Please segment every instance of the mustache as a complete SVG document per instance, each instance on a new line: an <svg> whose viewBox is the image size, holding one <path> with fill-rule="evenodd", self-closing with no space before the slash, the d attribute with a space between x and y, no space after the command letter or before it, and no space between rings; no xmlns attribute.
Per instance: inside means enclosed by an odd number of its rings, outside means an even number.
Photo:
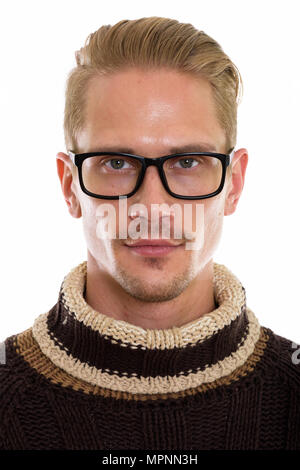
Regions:
<svg viewBox="0 0 300 470"><path fill-rule="evenodd" d="M139 214L138 217L136 212L129 215L135 219L129 223L133 223L136 230L140 229L139 233L141 238L160 238L169 239L173 236L177 240L186 241L191 241L196 239L196 235L186 223L183 227L182 221L174 217L174 214L170 213L164 213L158 217L152 217L147 214Z"/></svg>

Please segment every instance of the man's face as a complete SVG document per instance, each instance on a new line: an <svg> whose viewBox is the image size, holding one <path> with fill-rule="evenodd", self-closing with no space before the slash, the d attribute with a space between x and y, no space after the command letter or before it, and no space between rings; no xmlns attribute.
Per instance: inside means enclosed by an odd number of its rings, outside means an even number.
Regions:
<svg viewBox="0 0 300 470"><path fill-rule="evenodd" d="M217 121L215 107L210 86L206 79L201 81L174 71L165 70L143 71L136 69L129 69L110 76L94 78L89 84L85 114L86 126L78 139L78 148L81 153L94 151L109 147L113 150L130 149L133 154L154 158L174 153L171 149L192 145L207 144L206 150L227 153L225 133ZM211 198L199 200L187 200L175 198L168 194L162 184L157 167L151 166L147 169L142 186L134 195L127 199L127 210L133 204L143 204L148 213L149 239L151 238L151 204L164 204L171 206L175 203L181 205L183 214L185 204L191 206L192 224L194 232L196 228L196 204L203 205L201 221L204 239L198 249L186 249L186 242L192 241L185 238L184 229L181 239L174 238L174 219L170 218L171 234L170 241L180 245L167 254L160 256L142 254L125 245L131 241L129 234L125 239L118 239L119 221L119 200L107 200L90 197L81 191L77 176L73 181L68 191L64 189L66 200L71 191L73 196L69 203L70 213L75 217L82 217L88 252L88 262L95 267L115 285L116 289L123 289L133 297L147 302L171 300L176 297L194 281L198 273L202 272L202 278L209 277L212 257L219 243L224 216L234 211L227 197L231 188L231 201L234 190L228 180L221 193ZM99 238L99 205L106 203L114 205L116 214L116 238ZM65 168L66 173L70 167L69 161ZM132 220L129 216L127 222L127 228Z"/></svg>

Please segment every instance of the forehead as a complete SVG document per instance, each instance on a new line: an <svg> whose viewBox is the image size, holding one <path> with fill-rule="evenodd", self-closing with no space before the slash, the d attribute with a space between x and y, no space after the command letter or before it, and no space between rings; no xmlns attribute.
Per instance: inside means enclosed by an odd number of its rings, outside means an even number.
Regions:
<svg viewBox="0 0 300 470"><path fill-rule="evenodd" d="M211 86L208 81L202 78L196 78L189 75L172 70L161 69L145 70L130 68L110 75L93 77L88 85L86 97L85 120L86 118L85 134L94 141L99 136L109 139L119 137L124 141L124 135L129 136L136 134L143 135L144 139L172 139L176 137L181 139L194 133L200 133L203 141L208 138L217 140L221 146L225 141L225 132L221 128L217 119L216 108Z"/></svg>

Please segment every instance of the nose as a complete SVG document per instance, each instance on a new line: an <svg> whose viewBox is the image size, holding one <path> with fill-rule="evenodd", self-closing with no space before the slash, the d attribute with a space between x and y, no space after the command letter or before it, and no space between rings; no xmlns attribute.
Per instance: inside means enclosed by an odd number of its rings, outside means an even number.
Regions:
<svg viewBox="0 0 300 470"><path fill-rule="evenodd" d="M137 203L143 203L144 205L151 204L167 202L171 202L172 197L168 193L163 185L159 172L158 168L153 165L149 165L146 169L142 183L142 184L134 196Z"/></svg>
<svg viewBox="0 0 300 470"><path fill-rule="evenodd" d="M130 218L140 217L145 221L146 218L148 222L148 233L154 234L154 238L159 237L167 238L171 237L182 238L182 216L181 212L177 213L177 206L181 205L178 199L173 198L166 190L160 177L159 170L155 165L148 165L146 169L142 183L139 189L130 199L132 206L136 204L139 206L130 208L128 214Z"/></svg>

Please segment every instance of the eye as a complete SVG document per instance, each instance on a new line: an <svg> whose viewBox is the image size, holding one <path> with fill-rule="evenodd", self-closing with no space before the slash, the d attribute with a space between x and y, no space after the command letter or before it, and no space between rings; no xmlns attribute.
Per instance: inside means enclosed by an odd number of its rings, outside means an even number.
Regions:
<svg viewBox="0 0 300 470"><path fill-rule="evenodd" d="M196 160L195 158L182 158L184 159L179 159L174 165L175 168L191 168L195 167L199 163L199 159ZM194 166L193 164L194 162Z"/></svg>
<svg viewBox="0 0 300 470"><path fill-rule="evenodd" d="M115 158L113 159L105 160L104 165L107 166L109 165L106 164L112 162L111 167L109 166L109 168L116 169L114 170L130 168L132 167L129 163L129 162L124 159L119 158Z"/></svg>

